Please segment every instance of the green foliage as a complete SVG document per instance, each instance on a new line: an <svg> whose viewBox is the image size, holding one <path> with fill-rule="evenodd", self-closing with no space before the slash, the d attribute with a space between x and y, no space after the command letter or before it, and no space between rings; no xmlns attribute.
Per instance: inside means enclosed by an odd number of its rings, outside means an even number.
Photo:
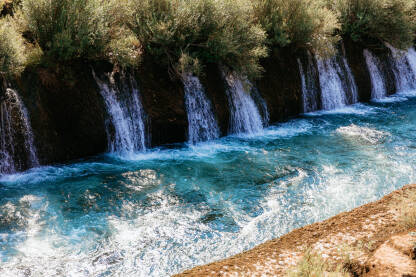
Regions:
<svg viewBox="0 0 416 277"><path fill-rule="evenodd" d="M92 1L82 0L65 0L61 1L47 0L23 0L23 14L27 24L27 28L30 33L46 55L59 61L67 61L79 57L91 57L96 56L101 53L105 46L105 39L106 27L99 13L101 8L94 6Z"/></svg>
<svg viewBox="0 0 416 277"><path fill-rule="evenodd" d="M23 69L25 62L25 48L24 41L20 33L16 30L16 26L10 17L5 17L7 18L0 19L0 74L16 74L20 73Z"/></svg>
<svg viewBox="0 0 416 277"><path fill-rule="evenodd" d="M231 68L239 73L251 76L257 76L261 70L259 59L266 56L265 33L258 25L254 24L253 9L249 0L131 0L129 20L128 24L144 47L145 53L168 65L172 73L181 75L185 71L199 72L202 64L213 62L219 63Z"/></svg>
<svg viewBox="0 0 416 277"><path fill-rule="evenodd" d="M116 1L93 0L22 0L22 12L20 17L25 30L33 40L42 50L46 58L51 61L64 62L80 58L87 59L96 59L108 56L113 62L128 63L133 63L134 58L138 58L139 55L134 54L138 42L123 32L122 26L117 25L114 5L118 5ZM116 42L114 41L122 38L122 40Z"/></svg>
<svg viewBox="0 0 416 277"><path fill-rule="evenodd" d="M323 56L333 53L333 45L340 39L335 35L335 31L338 27L337 17L334 13L326 7L326 2L322 0L254 0L255 10L255 16L257 20L263 27L266 31L268 35L268 41L271 47L284 47L289 46L295 49L301 48L308 49Z"/></svg>
<svg viewBox="0 0 416 277"><path fill-rule="evenodd" d="M353 41L362 43L373 42L387 42L396 47L404 50L410 46L415 38L416 24L416 0L331 0L330 4L334 10L338 12L341 24L342 24L341 32L343 36L349 36Z"/></svg>
<svg viewBox="0 0 416 277"><path fill-rule="evenodd" d="M299 49L307 49L322 56L332 55L340 34L362 43L385 42L402 49L409 47L416 37L416 0L0 0L0 8L8 7L1 22L1 33L0 50L1 72L19 72L27 65L71 62L78 59L89 60L108 60L118 66L125 67L137 67L143 55L148 55L156 62L167 67L172 75L179 76L185 73L201 74L205 64L216 63L248 77L258 77L262 70L259 60L267 55L267 46L272 49L289 47L295 51Z"/></svg>

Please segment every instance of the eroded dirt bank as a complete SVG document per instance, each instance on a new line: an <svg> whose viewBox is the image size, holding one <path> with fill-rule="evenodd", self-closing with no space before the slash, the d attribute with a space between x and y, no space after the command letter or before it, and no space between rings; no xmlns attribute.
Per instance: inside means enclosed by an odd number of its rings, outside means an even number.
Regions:
<svg viewBox="0 0 416 277"><path fill-rule="evenodd" d="M330 264L337 265L342 264L350 276L416 276L416 267L415 254L416 238L413 227L403 227L403 203L413 206L413 200L416 193L416 185L408 185L374 202L370 203L349 211L337 215L327 220L297 229L281 237L262 244L250 250L226 259L186 271L176 276L283 276L297 264L307 250L317 253Z"/></svg>

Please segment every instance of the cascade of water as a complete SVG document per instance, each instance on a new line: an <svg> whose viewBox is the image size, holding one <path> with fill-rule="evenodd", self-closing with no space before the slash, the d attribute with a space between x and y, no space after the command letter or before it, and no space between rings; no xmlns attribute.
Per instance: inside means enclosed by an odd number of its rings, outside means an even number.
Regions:
<svg viewBox="0 0 416 277"><path fill-rule="evenodd" d="M353 75L345 57L335 56L328 59L321 59L317 58L317 62L321 89L321 94L322 110L329 110L339 108L349 104L353 104L358 102L358 90Z"/></svg>
<svg viewBox="0 0 416 277"><path fill-rule="evenodd" d="M107 132L109 144L109 152L116 153L122 155L128 155L146 149L146 130L144 121L145 115L140 99L138 87L136 82L132 76L124 77L120 80L120 87L117 86L113 77L109 73L106 77L107 80L103 80L97 77L93 71L94 77L100 89L100 93L104 100L110 119L113 129L113 133L107 124Z"/></svg>
<svg viewBox="0 0 416 277"><path fill-rule="evenodd" d="M203 87L198 78L189 74L185 74L183 78L185 94L185 102L187 113L189 127L188 128L188 137L189 143L195 143L219 138L220 132L217 122L214 115L211 103L205 94Z"/></svg>
<svg viewBox="0 0 416 277"><path fill-rule="evenodd" d="M346 75L342 80L345 80L346 84L346 86L344 86L344 90L348 90L349 94L348 95L350 99L349 98L348 104L352 104L357 103L359 99L358 94L358 90L354 77L350 68L348 64L347 60L343 55L342 60L343 65Z"/></svg>
<svg viewBox="0 0 416 277"><path fill-rule="evenodd" d="M6 89L5 98L0 105L0 173L11 173L16 171L39 166L39 162L35 145L34 144L34 138L27 110L16 91L10 89ZM17 147L23 143L24 147Z"/></svg>
<svg viewBox="0 0 416 277"><path fill-rule="evenodd" d="M315 111L319 109L319 93L320 95L319 89L316 84L315 81L318 75L315 69L313 57L308 51L308 60L307 62L306 73L303 67L302 63L300 59L297 60L299 68L300 73L302 90L303 100L303 111L304 113Z"/></svg>
<svg viewBox="0 0 416 277"><path fill-rule="evenodd" d="M299 58L297 60L298 63L301 80L302 93L303 99L303 111L306 112L308 111L308 91L306 85L306 80L302 64Z"/></svg>
<svg viewBox="0 0 416 277"><path fill-rule="evenodd" d="M247 133L252 134L261 132L263 129L263 123L262 118L253 98L251 97L250 93L252 86L246 79L240 78L233 74L224 74L226 82L228 83L229 87L227 90L230 108L231 115L230 124L230 133Z"/></svg>
<svg viewBox="0 0 416 277"><path fill-rule="evenodd" d="M412 71L413 71L414 78L416 79L416 53L415 48L410 48L407 53L407 58Z"/></svg>
<svg viewBox="0 0 416 277"><path fill-rule="evenodd" d="M322 110L329 110L342 107L346 105L347 103L346 95L339 73L341 71L334 56L334 58L322 60L323 59L317 59L317 63L318 67L320 84L321 88L321 92Z"/></svg>
<svg viewBox="0 0 416 277"><path fill-rule="evenodd" d="M379 99L383 98L387 96L387 91L385 82L382 74L380 68L380 63L377 57L373 55L370 51L366 50L365 49L363 53L366 61L366 63L370 74L371 82L371 95L372 99Z"/></svg>
<svg viewBox="0 0 416 277"><path fill-rule="evenodd" d="M261 95L257 88L254 85L253 87L250 83L251 88L252 88L250 93L253 99L259 110L260 114L262 118L263 126L264 127L268 126L270 122L270 115L268 109L267 104L265 100Z"/></svg>
<svg viewBox="0 0 416 277"><path fill-rule="evenodd" d="M396 90L399 91L406 91L416 89L416 79L413 67L415 59L414 54L414 50L410 49L408 52L401 51L388 44L385 45L391 50L391 57L390 57L394 75L395 76Z"/></svg>

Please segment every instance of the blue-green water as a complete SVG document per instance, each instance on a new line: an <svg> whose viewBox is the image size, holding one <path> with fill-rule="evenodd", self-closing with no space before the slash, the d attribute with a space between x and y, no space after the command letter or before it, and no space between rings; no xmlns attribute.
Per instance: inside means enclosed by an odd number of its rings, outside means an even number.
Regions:
<svg viewBox="0 0 416 277"><path fill-rule="evenodd" d="M309 114L297 119L270 127L260 135L249 137L229 137L191 147L184 145L173 146L168 149L157 149L135 156L133 161L110 156L101 156L66 165L43 167L19 174L0 177L0 276L164 276L235 254L309 223L315 222L376 199L406 184L416 182L416 98L395 97L381 103L360 104L334 112Z"/></svg>

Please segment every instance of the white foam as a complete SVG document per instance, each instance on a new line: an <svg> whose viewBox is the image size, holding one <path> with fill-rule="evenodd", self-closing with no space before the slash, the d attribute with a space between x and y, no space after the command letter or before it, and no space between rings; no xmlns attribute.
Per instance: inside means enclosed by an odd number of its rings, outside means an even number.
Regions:
<svg viewBox="0 0 416 277"><path fill-rule="evenodd" d="M386 137L390 135L391 134L381 131L372 128L360 126L354 124L350 124L352 125L340 127L335 131L339 134L345 137L357 139L361 141L367 142L371 144L376 144L382 142Z"/></svg>
<svg viewBox="0 0 416 277"><path fill-rule="evenodd" d="M307 120L294 120L289 122L283 123L267 128L264 133L263 137L270 139L272 138L281 137L288 138L307 133L311 131L311 130L314 126L312 123Z"/></svg>
<svg viewBox="0 0 416 277"><path fill-rule="evenodd" d="M374 107L371 107L367 105L360 103L356 104L339 108L331 110L323 110L304 114L304 115L309 116L318 116L336 114L345 114L364 115L371 114L375 112L375 111Z"/></svg>

